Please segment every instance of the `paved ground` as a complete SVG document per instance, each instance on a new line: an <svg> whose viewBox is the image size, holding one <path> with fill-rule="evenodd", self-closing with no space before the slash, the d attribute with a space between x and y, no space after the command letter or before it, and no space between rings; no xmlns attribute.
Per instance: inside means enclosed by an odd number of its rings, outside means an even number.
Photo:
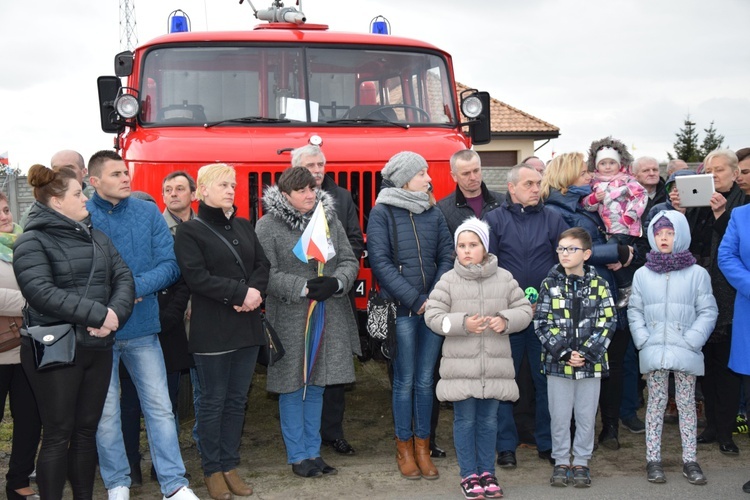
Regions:
<svg viewBox="0 0 750 500"><path fill-rule="evenodd" d="M325 447L323 457L340 470L337 476L305 480L294 476L286 462L278 421L278 407L275 398L265 393L265 377L258 373L251 393L243 439L240 472L255 488L254 499L317 499L329 497L344 498L407 499L462 498L458 485L458 468L452 441L452 411L442 411L437 441L448 450L448 458L435 461L442 476L436 481L407 481L400 477L395 463L388 381L383 363L372 361L357 366L358 382L347 394L347 416L345 426L348 438L357 451L357 455L342 457ZM645 446L643 434L632 434L621 427L621 449L617 451L599 449L591 462L593 485L590 489L552 488L548 485L551 467L547 462L539 459L534 449L518 449L518 469L498 473L506 498L543 499L549 498L604 499L679 499L694 498L717 499L750 499L740 488L750 477L750 442L747 436L734 436L741 451L740 457L727 457L720 454L716 445L699 445L698 458L709 480L706 486L692 486L682 477L678 431L676 425L665 425L664 460L668 483L654 486L645 480ZM193 478L192 487L201 499L209 498L202 480L199 460L190 438L191 422L185 422L181 436L183 458ZM157 483L148 479L150 464L147 453L142 466L145 482L143 487L132 490L131 498L161 499ZM106 499L106 491L97 477L95 499ZM0 461L7 468L7 456ZM72 498L68 489L65 498Z"/></svg>

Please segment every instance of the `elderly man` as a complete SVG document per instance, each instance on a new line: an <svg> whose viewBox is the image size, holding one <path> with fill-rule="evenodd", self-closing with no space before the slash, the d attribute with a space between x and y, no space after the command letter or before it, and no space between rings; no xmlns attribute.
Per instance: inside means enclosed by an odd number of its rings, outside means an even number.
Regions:
<svg viewBox="0 0 750 500"><path fill-rule="evenodd" d="M292 153L292 167L303 166L311 172L316 182L318 189L324 190L334 198L338 218L344 229L355 256L359 259L364 249L364 241L356 209L350 193L345 189L337 185L331 177L325 175L326 160L321 148L312 144L295 149ZM345 384L326 386L324 391L320 433L323 444L330 446L337 452L341 454L354 454L355 450L344 437L343 428L343 418L345 407ZM352 290L351 294L352 306L356 313Z"/></svg>
<svg viewBox="0 0 750 500"><path fill-rule="evenodd" d="M537 156L530 156L526 158L520 163L526 164L531 166L541 175L543 175L546 168L546 164Z"/></svg>
<svg viewBox="0 0 750 500"><path fill-rule="evenodd" d="M474 150L467 149L458 151L450 157L451 177L456 183L455 191L438 202L438 206L445 217L452 235L460 224L469 217L474 216L481 219L485 214L498 207L501 201L500 193L490 191L483 181L480 156Z"/></svg>
<svg viewBox="0 0 750 500"><path fill-rule="evenodd" d="M508 193L502 205L486 215L485 219L491 230L489 252L497 256L499 266L509 271L522 289L532 287L537 290L552 266L558 262L556 250L559 235L568 228L561 215L545 208L540 199L541 175L530 165L520 164L513 167L508 175ZM518 375L524 353L528 356L534 384L536 405L535 436L539 457L551 461L551 449L550 418L548 405L546 378L540 370L542 346L534 331L533 322L525 330L510 335L511 346L515 369ZM496 445L498 453L498 464L503 467L516 467L515 451L518 445L518 436L513 416L513 403L501 402L498 412L498 435Z"/></svg>
<svg viewBox="0 0 750 500"><path fill-rule="evenodd" d="M680 159L673 159L668 162L667 169L667 177L671 176L676 171L688 169L689 167L686 162Z"/></svg>
<svg viewBox="0 0 750 500"><path fill-rule="evenodd" d="M643 213L648 214L649 210L656 204L666 201L665 181L660 177L658 161L652 157L644 156L636 159L632 165L632 172L636 179L646 190L648 197L648 201Z"/></svg>

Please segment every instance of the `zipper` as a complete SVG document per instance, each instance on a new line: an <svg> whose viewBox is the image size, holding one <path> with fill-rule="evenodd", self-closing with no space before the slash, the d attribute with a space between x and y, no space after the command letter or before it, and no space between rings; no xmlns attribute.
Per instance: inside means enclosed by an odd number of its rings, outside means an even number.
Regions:
<svg viewBox="0 0 750 500"><path fill-rule="evenodd" d="M416 242L417 244L417 254L419 259L420 265L420 271L422 276L423 284L423 290L427 291L426 278L424 272L424 264L422 260L420 240L419 239L418 234L412 212L409 212L410 219L412 224Z"/></svg>
<svg viewBox="0 0 750 500"><path fill-rule="evenodd" d="M665 311L665 318L663 330L663 340L662 357L660 366L663 368L665 364L665 359L667 339L667 326L668 322L666 316L668 310L668 306ZM665 274L666 281L665 300L665 304L669 304L669 282L670 272Z"/></svg>
<svg viewBox="0 0 750 500"><path fill-rule="evenodd" d="M482 389L482 393L484 397L485 381L485 359L484 344L485 336L483 331L480 335L480 348L479 352L480 356L480 380ZM480 307L480 316L484 316L484 296L481 276L479 282L480 299L479 303Z"/></svg>

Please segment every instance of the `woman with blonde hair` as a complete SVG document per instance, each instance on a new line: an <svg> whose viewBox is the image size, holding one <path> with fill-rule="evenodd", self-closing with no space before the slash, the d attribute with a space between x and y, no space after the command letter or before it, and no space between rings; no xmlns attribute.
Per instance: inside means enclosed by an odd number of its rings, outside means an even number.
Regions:
<svg viewBox="0 0 750 500"><path fill-rule="evenodd" d="M253 490L238 474L240 440L244 421L246 402L260 346L264 343L260 311L262 296L268 283L270 266L250 221L236 216L235 196L236 176L234 167L224 164L210 164L200 168L197 179L197 195L200 200L197 217L178 226L175 239L175 253L184 279L192 293L192 303L189 350L193 355L202 393L198 413L198 434L200 442L202 466L210 498L220 500L232 499L232 495L249 496Z"/></svg>

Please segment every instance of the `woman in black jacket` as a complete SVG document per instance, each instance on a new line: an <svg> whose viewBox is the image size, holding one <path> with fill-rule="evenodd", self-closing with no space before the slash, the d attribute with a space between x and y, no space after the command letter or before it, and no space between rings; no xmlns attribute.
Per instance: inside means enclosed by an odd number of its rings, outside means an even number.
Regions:
<svg viewBox="0 0 750 500"><path fill-rule="evenodd" d="M197 218L179 225L175 236L175 253L184 279L192 293L189 351L193 354L202 392L198 414L198 432L204 476L211 499L231 499L232 495L245 496L252 494L252 489L238 476L239 450L247 397L260 346L265 342L261 327L260 306L268 282L270 265L256 236L252 224L247 219L235 217L234 199L236 180L234 168L225 164L204 165L198 172L197 185L200 202Z"/></svg>
<svg viewBox="0 0 750 500"><path fill-rule="evenodd" d="M66 167L53 171L41 165L33 165L29 171L28 182L34 189L35 202L30 211L25 231L18 239L14 248L13 268L21 291L27 302L24 322L26 327L59 322L76 324L76 356L74 365L42 371L36 371L34 357L28 337L22 337L21 362L38 403L43 429L42 445L37 464L37 483L43 499L61 499L66 478L70 480L75 499L92 499L94 475L97 461L95 435L109 385L112 363L111 349L114 342L114 331L130 317L134 300L134 282L130 271L106 235L91 228L85 204L87 200L74 172Z"/></svg>

